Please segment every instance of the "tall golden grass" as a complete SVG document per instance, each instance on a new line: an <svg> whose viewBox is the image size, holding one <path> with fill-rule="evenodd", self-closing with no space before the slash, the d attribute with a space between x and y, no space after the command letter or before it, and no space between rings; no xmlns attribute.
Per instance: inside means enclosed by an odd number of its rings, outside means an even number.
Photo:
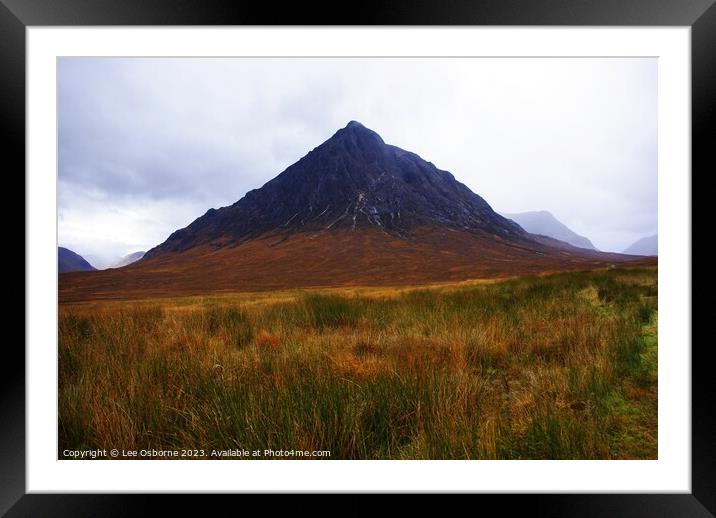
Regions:
<svg viewBox="0 0 716 518"><path fill-rule="evenodd" d="M657 456L657 273L655 267L566 274L407 290L317 290L87 305L61 306L59 324L59 456L64 449L172 449L177 448L330 450L332 459L649 459Z"/></svg>

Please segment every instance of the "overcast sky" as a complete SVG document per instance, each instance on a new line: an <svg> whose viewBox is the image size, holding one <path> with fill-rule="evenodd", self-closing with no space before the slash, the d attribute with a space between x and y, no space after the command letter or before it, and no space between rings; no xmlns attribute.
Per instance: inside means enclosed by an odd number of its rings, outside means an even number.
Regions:
<svg viewBox="0 0 716 518"><path fill-rule="evenodd" d="M59 242L102 267L122 255L155 246L211 208L229 205L284 170L353 119L378 132L386 142L412 151L454 175L501 213L547 210L603 250L620 251L639 238L657 233L657 61L651 58L519 59L458 58L406 59L291 58L173 59L63 58L59 63Z"/></svg>

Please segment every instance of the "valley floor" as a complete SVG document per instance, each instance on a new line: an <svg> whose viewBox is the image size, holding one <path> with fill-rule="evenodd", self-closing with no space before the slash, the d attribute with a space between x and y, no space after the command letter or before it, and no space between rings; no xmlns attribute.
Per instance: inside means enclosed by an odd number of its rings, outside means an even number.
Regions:
<svg viewBox="0 0 716 518"><path fill-rule="evenodd" d="M69 458L68 450L96 449L205 451L191 458L211 458L211 450L329 451L331 459L651 459L657 458L657 268L642 267L402 288L345 288L283 291L142 300L62 304L59 309L59 458Z"/></svg>

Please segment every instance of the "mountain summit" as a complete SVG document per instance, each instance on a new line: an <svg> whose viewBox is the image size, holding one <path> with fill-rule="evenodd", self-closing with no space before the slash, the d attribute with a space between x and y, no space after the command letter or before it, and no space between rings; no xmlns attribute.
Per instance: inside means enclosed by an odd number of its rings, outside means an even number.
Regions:
<svg viewBox="0 0 716 518"><path fill-rule="evenodd" d="M220 291L276 290L325 286L410 285L558 271L609 267L619 261L641 261L645 259L577 248L547 236L530 234L516 223L494 212L487 202L446 172L413 153L388 144L375 132L353 121L259 189L252 190L231 206L210 210L127 267L91 273L70 273L60 276L60 300L65 302L103 298L128 298L199 294Z"/></svg>
<svg viewBox="0 0 716 518"><path fill-rule="evenodd" d="M379 134L352 120L330 138L259 189L250 191L233 205L216 210L212 209L187 227L172 234L166 242L146 254L149 259L163 252L180 252L201 244L209 244L216 248L235 245L265 235L287 235L297 232L320 232L342 230L377 229L389 235L405 238L418 228L435 227L468 232L483 231L511 239L523 238L526 234L518 225L494 212L486 201L457 180L448 172L439 169L416 154L385 143Z"/></svg>

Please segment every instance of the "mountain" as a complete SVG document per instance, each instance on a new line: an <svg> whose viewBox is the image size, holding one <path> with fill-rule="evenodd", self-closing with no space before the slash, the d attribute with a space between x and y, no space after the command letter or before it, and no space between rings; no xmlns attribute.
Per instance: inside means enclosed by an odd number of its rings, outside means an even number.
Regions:
<svg viewBox="0 0 716 518"><path fill-rule="evenodd" d="M81 256L69 249L62 247L58 247L58 272L62 273L80 271L94 271L95 269L92 265Z"/></svg>
<svg viewBox="0 0 716 518"><path fill-rule="evenodd" d="M437 227L458 231L482 231L516 241L527 235L519 226L494 212L483 199L455 180L452 174L438 169L415 154L385 143L379 135L353 120L346 127L259 189L250 191L233 205L218 210L212 209L185 228L175 232L162 244L146 253L147 258L157 257L165 253L180 252L205 244L218 249L237 245L260 236L289 234L299 232L318 232L373 229L397 237L405 237L419 227Z"/></svg>
<svg viewBox="0 0 716 518"><path fill-rule="evenodd" d="M531 211L522 213L508 214L502 214L506 217L514 221L527 231L533 234L544 235L570 244L576 247L594 250L596 249L589 239L576 233L554 217L549 211Z"/></svg>
<svg viewBox="0 0 716 518"><path fill-rule="evenodd" d="M631 255L650 256L658 256L658 234L640 239L625 249L623 253Z"/></svg>
<svg viewBox="0 0 716 518"><path fill-rule="evenodd" d="M145 254L145 251L138 251L125 256L117 262L110 266L112 268L119 268L130 264L142 259Z"/></svg>
<svg viewBox="0 0 716 518"><path fill-rule="evenodd" d="M93 275L73 274L60 280L60 301L195 294L219 291L247 291L345 285L406 285L602 267L636 258L581 249L549 237L530 234L518 224L494 212L487 202L449 174L416 154L385 143L378 134L354 120L280 174L228 207L210 210L145 254L142 260L120 269L106 270Z"/></svg>

